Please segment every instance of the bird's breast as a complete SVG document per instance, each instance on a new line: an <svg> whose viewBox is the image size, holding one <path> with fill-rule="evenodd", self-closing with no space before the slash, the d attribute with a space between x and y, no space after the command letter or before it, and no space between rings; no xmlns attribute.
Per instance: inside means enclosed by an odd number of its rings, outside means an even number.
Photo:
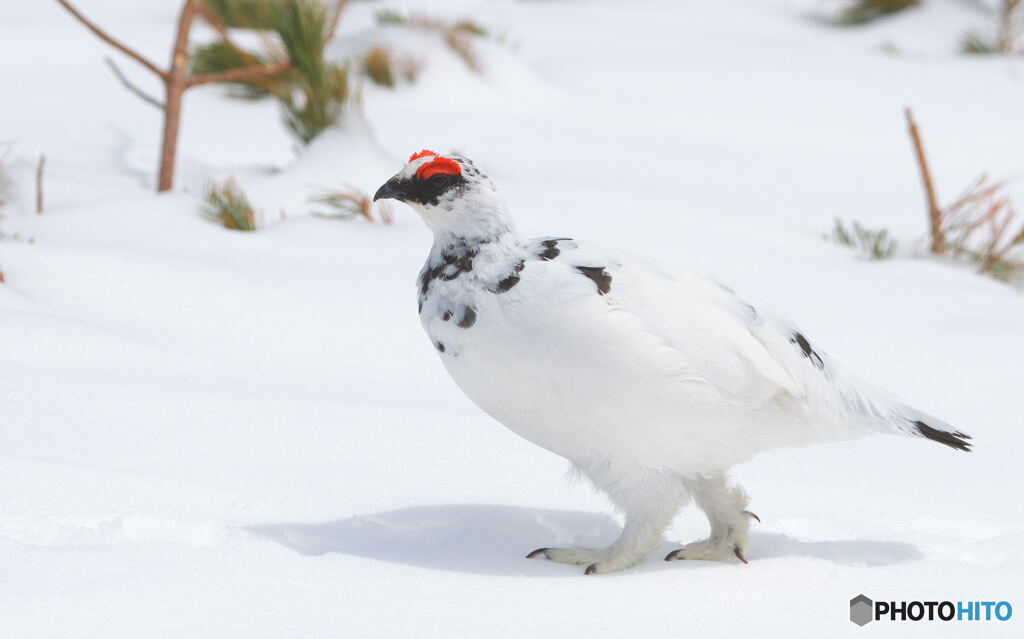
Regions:
<svg viewBox="0 0 1024 639"><path fill-rule="evenodd" d="M473 402L508 428L532 442L581 464L590 459L622 456L666 464L675 463L693 433L681 424L695 424L698 412L706 419L709 389L704 382L678 375L683 362L651 336L622 322L630 319L618 313L606 297L595 294L589 281L579 277L581 296L561 288L550 291L525 277L523 283L506 294L438 287L440 294L426 296L421 311L421 322L453 380Z"/></svg>

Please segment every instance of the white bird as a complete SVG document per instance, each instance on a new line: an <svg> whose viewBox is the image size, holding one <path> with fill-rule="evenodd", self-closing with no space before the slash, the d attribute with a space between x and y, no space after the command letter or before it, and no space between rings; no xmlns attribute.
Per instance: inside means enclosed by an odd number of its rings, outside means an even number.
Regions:
<svg viewBox="0 0 1024 639"><path fill-rule="evenodd" d="M664 559L746 559L750 518L747 493L727 479L728 468L772 448L841 440L876 433L900 434L929 439L959 450L970 450L969 436L930 415L910 407L850 375L789 322L755 308L722 285L684 271L562 237L521 239L495 186L468 158L423 151L413 155L405 167L378 190L373 199L393 198L410 204L434 233L433 246L418 279L419 314L423 326L451 377L475 404L518 435L565 458L609 497L625 518L621 536L607 548L540 548L527 555L586 567L586 574L618 571L633 566L662 543L664 531L682 507L693 499L710 521L710 537L673 551Z"/></svg>

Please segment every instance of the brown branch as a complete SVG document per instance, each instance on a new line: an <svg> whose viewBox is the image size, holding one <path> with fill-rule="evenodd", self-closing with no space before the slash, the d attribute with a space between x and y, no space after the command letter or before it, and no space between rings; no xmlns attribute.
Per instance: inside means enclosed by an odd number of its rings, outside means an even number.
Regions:
<svg viewBox="0 0 1024 639"><path fill-rule="evenodd" d="M194 18L200 9L201 2L197 0L185 0L178 22L173 50L172 49L171 66L167 76L183 75L186 70L189 58L188 43L191 26Z"/></svg>
<svg viewBox="0 0 1024 639"><path fill-rule="evenodd" d="M1010 54L1014 53L1014 46L1017 35L1016 20L1015 16L1021 4L1022 0L1002 0L999 10L999 32L997 42L997 52L1003 54Z"/></svg>
<svg viewBox="0 0 1024 639"><path fill-rule="evenodd" d="M220 19L220 18L211 11L205 2L201 2L198 6L198 16L208 23L218 34L222 41L245 55L246 57L254 60L254 57L236 44L231 37L229 30Z"/></svg>
<svg viewBox="0 0 1024 639"><path fill-rule="evenodd" d="M198 8L198 15L217 32L222 39L230 42L228 31L224 24L208 7L205 3L201 3Z"/></svg>
<svg viewBox="0 0 1024 639"><path fill-rule="evenodd" d="M932 252L936 254L944 254L946 250L946 245L941 223L942 213L938 204L920 134L912 113L909 107L904 109L909 132L912 139L927 200L932 240Z"/></svg>
<svg viewBox="0 0 1024 639"><path fill-rule="evenodd" d="M1017 246L1024 242L1024 226L1019 233L1004 243L1003 239L1011 223L1015 221L1016 213L1006 197L992 204L990 211L994 218L1001 212L1005 214L999 219L993 219L991 237L985 253L985 257L979 269L979 273L987 273L992 271L997 264L1004 263L1009 253Z"/></svg>
<svg viewBox="0 0 1024 639"><path fill-rule="evenodd" d="M161 69L142 55L134 50L123 44L108 34L82 14L66 0L55 0L74 17L98 37L145 67L166 81L167 73Z"/></svg>
<svg viewBox="0 0 1024 639"><path fill-rule="evenodd" d="M1022 226L1021 231L1010 241L1009 246L1024 245L1024 226Z"/></svg>
<svg viewBox="0 0 1024 639"><path fill-rule="evenodd" d="M326 36L325 42L330 42L334 37L341 16L349 0L337 0L333 7L331 15L329 19L329 25Z"/></svg>
<svg viewBox="0 0 1024 639"><path fill-rule="evenodd" d="M952 204L943 209L942 214L943 235L946 242L947 252L958 254L965 252L972 237L983 225L991 223L991 219L999 212L993 201L1004 186L1006 181L990 181L987 174L980 174ZM987 212L978 215L978 210L984 206L988 207Z"/></svg>
<svg viewBox="0 0 1024 639"><path fill-rule="evenodd" d="M44 211L44 193L43 189L46 158L45 154L41 154L37 166L35 177L36 187L36 213L41 215Z"/></svg>
<svg viewBox="0 0 1024 639"><path fill-rule="evenodd" d="M227 70L222 72L204 74L188 77L187 82L187 87L211 83L239 83L271 77L287 71L292 68L292 64L285 62L264 65L256 65Z"/></svg>
<svg viewBox="0 0 1024 639"><path fill-rule="evenodd" d="M166 77L164 119L157 187L158 192L170 191L173 186L173 181L182 105L184 92L187 88L188 60L188 43L191 26L200 4L199 0L184 0L177 24L169 69Z"/></svg>
<svg viewBox="0 0 1024 639"><path fill-rule="evenodd" d="M143 100L163 111L165 105L160 101L146 93L132 83L109 56L105 61L115 75L120 81L125 88L134 93Z"/></svg>
<svg viewBox="0 0 1024 639"><path fill-rule="evenodd" d="M981 174L964 191L955 202L942 210L942 221L947 253L957 256L967 256L979 265L978 273L999 276L996 270L1020 269L1024 263L1010 261L1010 253L1024 243L1024 226L1011 238L1006 238L1011 228L1017 221L1017 213L1009 196L1003 193L1006 180L990 181L986 174Z"/></svg>

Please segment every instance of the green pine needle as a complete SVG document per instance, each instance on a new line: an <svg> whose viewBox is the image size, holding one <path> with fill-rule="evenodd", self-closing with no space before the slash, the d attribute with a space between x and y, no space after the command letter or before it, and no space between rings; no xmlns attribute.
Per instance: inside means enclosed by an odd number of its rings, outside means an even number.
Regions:
<svg viewBox="0 0 1024 639"><path fill-rule="evenodd" d="M254 231L258 229L256 213L237 183L233 178L228 178L222 184L212 183L206 188L205 199L206 203L202 210L204 216L219 223L227 229L245 231Z"/></svg>
<svg viewBox="0 0 1024 639"><path fill-rule="evenodd" d="M898 242L890 236L888 231L884 229L875 230L866 228L855 222L848 228L841 219L836 218L832 232L826 238L840 245L858 249L867 257L872 260L883 260L892 257L898 248Z"/></svg>
<svg viewBox="0 0 1024 639"><path fill-rule="evenodd" d="M837 22L846 25L858 25L867 23L884 16L894 14L919 5L921 0L857 0L839 14Z"/></svg>

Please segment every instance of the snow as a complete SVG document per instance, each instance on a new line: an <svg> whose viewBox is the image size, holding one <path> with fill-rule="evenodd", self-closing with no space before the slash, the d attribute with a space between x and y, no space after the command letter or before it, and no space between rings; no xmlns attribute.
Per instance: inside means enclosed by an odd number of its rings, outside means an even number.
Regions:
<svg viewBox="0 0 1024 639"><path fill-rule="evenodd" d="M472 75L436 38L373 26L372 13L393 3L351 3L334 54L378 42L407 47L427 63L419 82L392 90L364 87L365 110L297 156L272 103L230 100L215 86L187 94L176 193L152 195L160 114L122 89L101 60L113 54L50 1L11 5L0 28L1 140L7 143L15 188L0 228L21 238L0 241L0 573L0 637L565 636L824 636L870 632L906 636L1019 635L1019 623L876 623L863 630L847 621L848 599L862 592L877 599L1024 600L1024 509L1016 473L1024 437L1018 363L1024 360L1024 297L1011 287L922 256L923 202L901 112L915 108L942 197L951 198L979 172L1020 173L1022 61L956 55L959 33L980 23L977 10L942 0L864 28L836 30L814 20L814 0L704 2L431 2L430 12L493 24L515 44L479 43L484 74ZM372 193L415 149L466 152L498 183L525 234L571 236L637 251L711 275L785 316L851 369L976 437L970 456L919 440L889 437L765 454L735 470L763 523L753 527L749 564L660 561L677 542L702 538L707 525L690 509L676 520L661 551L624 574L585 578L574 568L523 557L537 546L608 543L619 529L606 501L584 484L569 480L564 461L513 436L469 404L449 379L418 325L412 284L429 246L429 232L403 207L392 227L312 217L305 202L312 185L352 185ZM160 62L168 53L177 2L80 0L85 13ZM265 217L266 228L250 235L221 229L198 214L203 184L234 174ZM892 229L905 247L896 259L873 263L820 239L838 216ZM33 216L32 174L39 152L47 154L47 212ZM117 60L148 91L160 88L131 61Z"/></svg>

